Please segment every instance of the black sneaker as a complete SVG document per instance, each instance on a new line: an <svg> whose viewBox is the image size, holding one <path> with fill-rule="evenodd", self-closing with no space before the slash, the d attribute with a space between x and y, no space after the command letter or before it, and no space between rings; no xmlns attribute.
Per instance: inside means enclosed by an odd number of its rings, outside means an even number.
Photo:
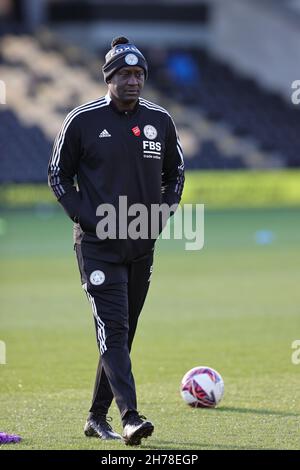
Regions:
<svg viewBox="0 0 300 470"><path fill-rule="evenodd" d="M88 418L84 427L84 432L87 437L97 437L104 440L118 440L122 439L120 435L114 432L108 421L113 420L109 417L99 415L91 414Z"/></svg>
<svg viewBox="0 0 300 470"><path fill-rule="evenodd" d="M136 413L130 413L128 417L129 418L125 418L125 422L123 430L123 438L126 445L141 445L141 438L146 438L152 435L154 428L153 424L149 421L143 416Z"/></svg>

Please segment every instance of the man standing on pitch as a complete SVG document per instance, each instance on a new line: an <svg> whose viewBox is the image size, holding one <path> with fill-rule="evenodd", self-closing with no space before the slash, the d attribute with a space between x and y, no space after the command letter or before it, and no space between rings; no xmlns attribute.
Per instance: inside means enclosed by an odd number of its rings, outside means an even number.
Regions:
<svg viewBox="0 0 300 470"><path fill-rule="evenodd" d="M121 439L120 435L114 432L107 420L108 410L114 397L122 417L123 439L127 445L139 445L142 439L151 435L154 429L153 424L138 413L135 386L131 368L130 352L139 316L147 294L152 268L155 241L165 222L160 222L156 235L150 234L151 218L147 237L118 236L120 227L126 222L128 227L132 221L132 210L126 218L120 208L120 197L126 197L127 207L133 209L142 204L150 215L152 206L163 204L176 207L180 201L184 182L184 166L181 146L173 120L165 109L140 97L148 71L148 65L142 53L124 37L113 40L110 51L106 54L103 72L108 91L106 96L76 108L67 116L54 144L53 153L49 163L49 184L57 198L75 224L74 229L75 247L82 283L92 307L100 356L91 408L84 430L85 434L103 439ZM98 206L115 208L117 236L100 236L97 224L104 213ZM76 176L77 187L73 184Z"/></svg>

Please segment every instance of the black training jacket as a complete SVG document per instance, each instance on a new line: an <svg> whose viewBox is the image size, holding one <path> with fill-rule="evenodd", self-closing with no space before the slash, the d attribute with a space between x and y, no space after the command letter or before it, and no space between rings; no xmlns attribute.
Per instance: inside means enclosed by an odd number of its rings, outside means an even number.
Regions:
<svg viewBox="0 0 300 470"><path fill-rule="evenodd" d="M96 214L97 207L101 204L108 203L114 205L118 216L119 196L127 196L127 205L142 203L150 210L152 204L167 203L169 206L180 202L184 181L184 164L181 146L173 120L165 109L140 97L133 111L119 112L107 94L106 96L78 107L68 114L55 141L48 168L49 184L57 198L75 224L74 229L75 243L81 243L83 252L86 256L116 263L129 262L144 255L153 250L155 239L99 239L96 234L96 226L100 219ZM128 217L128 223L135 217Z"/></svg>

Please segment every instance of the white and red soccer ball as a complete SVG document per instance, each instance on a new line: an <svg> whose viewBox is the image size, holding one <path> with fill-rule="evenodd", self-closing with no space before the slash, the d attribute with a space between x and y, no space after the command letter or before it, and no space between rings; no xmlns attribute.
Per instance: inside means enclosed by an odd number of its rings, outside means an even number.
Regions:
<svg viewBox="0 0 300 470"><path fill-rule="evenodd" d="M223 397L224 391L224 383L220 374L212 368L203 366L199 366L192 369L187 372L182 379L180 391L183 399L187 404L193 407L211 408L216 407Z"/></svg>

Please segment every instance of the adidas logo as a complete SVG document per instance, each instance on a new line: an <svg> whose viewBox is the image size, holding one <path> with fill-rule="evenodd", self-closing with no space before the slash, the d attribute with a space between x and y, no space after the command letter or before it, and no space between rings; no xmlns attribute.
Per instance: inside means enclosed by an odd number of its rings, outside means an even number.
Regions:
<svg viewBox="0 0 300 470"><path fill-rule="evenodd" d="M99 134L99 138L107 137L111 137L111 134L105 129Z"/></svg>

